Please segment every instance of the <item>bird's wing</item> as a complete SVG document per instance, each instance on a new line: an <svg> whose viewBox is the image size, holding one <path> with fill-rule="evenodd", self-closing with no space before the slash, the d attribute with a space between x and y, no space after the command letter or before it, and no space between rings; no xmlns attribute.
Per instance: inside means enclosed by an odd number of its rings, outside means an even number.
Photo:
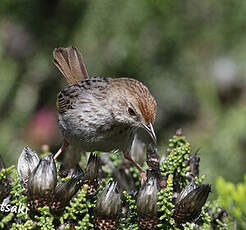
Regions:
<svg viewBox="0 0 246 230"><path fill-rule="evenodd" d="M111 82L111 78L90 78L74 85L68 87L58 93L57 98L57 109L60 113L64 113L68 110L73 109L78 106L82 106L84 104L88 103L88 101L93 99L97 100L101 100L105 99L108 93L108 90L107 90L110 86Z"/></svg>
<svg viewBox="0 0 246 230"><path fill-rule="evenodd" d="M80 53L76 47L70 47L66 48L55 48L53 52L54 63L66 79L69 85L73 85L78 83L84 80L88 79L88 75L85 64L84 64L82 55Z"/></svg>

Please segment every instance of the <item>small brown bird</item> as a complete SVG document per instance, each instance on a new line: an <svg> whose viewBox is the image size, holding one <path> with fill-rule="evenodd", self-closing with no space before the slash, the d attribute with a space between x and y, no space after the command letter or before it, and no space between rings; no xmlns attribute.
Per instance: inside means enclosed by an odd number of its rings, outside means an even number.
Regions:
<svg viewBox="0 0 246 230"><path fill-rule="evenodd" d="M125 158L135 165L142 173L143 171L139 165L134 161L130 155L130 151L135 133L138 128L144 128L156 143L156 137L152 126L155 119L156 111L156 102L154 98L150 93L147 87L137 80L129 78L103 78L99 77L93 78L88 78L87 71L81 55L75 46L66 48L57 48L53 50L54 63L65 77L70 86L58 93L57 99L58 121L64 137L64 143L60 150L56 154L55 158L70 144L73 149L77 149L80 152L89 152L98 151L107 152L116 149L118 149L124 153ZM76 163L76 156L70 157L73 161L74 166L77 162ZM79 154L74 151L71 154Z"/></svg>

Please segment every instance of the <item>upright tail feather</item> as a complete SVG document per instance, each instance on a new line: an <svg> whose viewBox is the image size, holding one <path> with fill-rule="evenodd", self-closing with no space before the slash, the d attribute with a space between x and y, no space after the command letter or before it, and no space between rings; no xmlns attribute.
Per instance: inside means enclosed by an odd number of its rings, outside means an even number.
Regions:
<svg viewBox="0 0 246 230"><path fill-rule="evenodd" d="M63 48L55 48L53 52L54 63L64 76L66 79L69 85L73 85L88 78L88 75L85 64L84 64L82 56L78 50L77 48L72 46L73 47Z"/></svg>

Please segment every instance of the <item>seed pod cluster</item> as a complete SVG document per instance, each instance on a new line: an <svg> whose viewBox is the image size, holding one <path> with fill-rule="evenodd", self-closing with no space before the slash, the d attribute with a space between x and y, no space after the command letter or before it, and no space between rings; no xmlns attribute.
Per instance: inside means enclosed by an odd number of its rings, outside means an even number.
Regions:
<svg viewBox="0 0 246 230"><path fill-rule="evenodd" d="M137 173L133 176L130 172L129 167L121 167L121 162L112 157L102 158L100 154L90 154L84 172L79 165L70 171L65 171L53 158L53 154L47 154L40 159L37 153L28 147L24 148L18 160L17 171L19 179L18 183L8 175L3 162L0 157L0 199L8 199L11 205L18 203L20 199L28 204L28 216L17 216L3 223L0 218L0 225L7 229L17 223L23 225L27 228L30 224L37 228L41 226L50 227L54 229L76 229L74 228L103 230L130 229L139 229L143 230L158 229L187 229L187 223L192 223L198 229L203 226L204 212L211 217L211 225L215 230L217 221L223 222L226 216L224 210L218 208L216 213L211 208L203 209L211 190L211 186L195 179L199 178L199 164L200 160L197 154L191 154L188 142L181 136L175 136L170 142L170 148L164 159L160 157L156 148L152 145L147 146L146 153L146 179L140 184L135 184ZM122 175L126 175L131 178L124 180L124 184L122 187ZM127 186L127 181L130 185L128 191L124 191ZM0 212L0 217L4 218L4 214ZM13 204L12 199L17 199Z"/></svg>
<svg viewBox="0 0 246 230"><path fill-rule="evenodd" d="M22 152L19 158L17 166L18 175L21 183L25 190L28 199L29 207L33 210L37 210L39 207L48 206L56 212L64 209L68 204L70 200L78 191L81 188L84 174L82 169L78 165L75 169L71 177L67 180L57 185L57 170L55 162L52 154L47 155L40 159L34 151L27 147L26 146Z"/></svg>

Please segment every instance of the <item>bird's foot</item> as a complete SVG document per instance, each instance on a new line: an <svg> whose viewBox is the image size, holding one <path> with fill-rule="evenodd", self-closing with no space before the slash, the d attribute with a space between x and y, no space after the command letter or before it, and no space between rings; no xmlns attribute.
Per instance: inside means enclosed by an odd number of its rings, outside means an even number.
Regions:
<svg viewBox="0 0 246 230"><path fill-rule="evenodd" d="M130 163L138 169L140 173L141 181L141 185L143 185L147 180L147 175L146 173L138 163L133 160L130 154L126 153L125 152L124 156L126 159L130 161Z"/></svg>
<svg viewBox="0 0 246 230"><path fill-rule="evenodd" d="M65 151L64 150L69 146L69 144L64 138L64 141L61 147L57 152L54 157L54 160L56 160L61 153Z"/></svg>
<svg viewBox="0 0 246 230"><path fill-rule="evenodd" d="M66 169L62 163L59 170L59 175L62 179L63 178L67 177L69 173L69 169Z"/></svg>
<svg viewBox="0 0 246 230"><path fill-rule="evenodd" d="M163 179L161 179L160 182L160 186L162 189L167 187L167 181Z"/></svg>
<svg viewBox="0 0 246 230"><path fill-rule="evenodd" d="M141 171L140 173L141 181L141 185L144 185L146 183L147 179L147 175L145 171Z"/></svg>

